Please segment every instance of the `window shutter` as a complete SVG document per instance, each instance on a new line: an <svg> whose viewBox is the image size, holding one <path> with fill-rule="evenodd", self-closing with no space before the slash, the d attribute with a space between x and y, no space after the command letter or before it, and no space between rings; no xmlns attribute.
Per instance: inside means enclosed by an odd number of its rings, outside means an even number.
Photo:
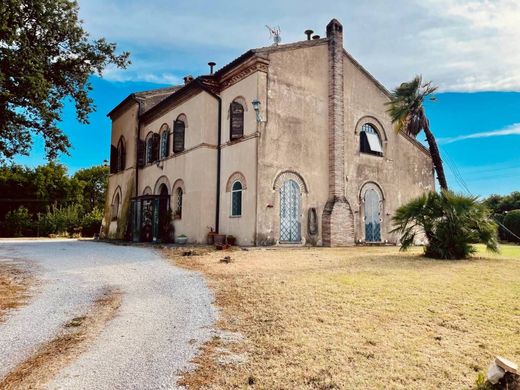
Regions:
<svg viewBox="0 0 520 390"><path fill-rule="evenodd" d="M137 148L137 162L138 168L140 168L144 167L145 163L145 156L146 148L145 141L138 139Z"/></svg>
<svg viewBox="0 0 520 390"><path fill-rule="evenodd" d="M230 106L230 139L233 140L238 139L243 137L244 129L244 108L240 103L236 102L232 102Z"/></svg>
<svg viewBox="0 0 520 390"><path fill-rule="evenodd" d="M152 161L158 161L159 159L160 139L160 135L155 133L155 134L152 135Z"/></svg>
<svg viewBox="0 0 520 390"><path fill-rule="evenodd" d="M117 148L113 145L111 145L110 158L110 173L116 173L117 171L117 163L118 153Z"/></svg>
<svg viewBox="0 0 520 390"><path fill-rule="evenodd" d="M176 120L174 123L174 152L177 153L184 151L185 126L184 122L180 120Z"/></svg>
<svg viewBox="0 0 520 390"><path fill-rule="evenodd" d="M121 161L121 165L120 169L123 170L126 168L126 150L125 145L126 144L122 143L121 148L121 155L120 157Z"/></svg>

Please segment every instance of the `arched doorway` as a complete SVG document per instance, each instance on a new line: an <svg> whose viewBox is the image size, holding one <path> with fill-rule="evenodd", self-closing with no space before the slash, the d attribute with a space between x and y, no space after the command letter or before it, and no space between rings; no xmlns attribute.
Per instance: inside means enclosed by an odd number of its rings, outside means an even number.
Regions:
<svg viewBox="0 0 520 390"><path fill-rule="evenodd" d="M365 229L365 242L381 242L381 218L380 197L378 192L375 189L371 188L365 192L364 197L364 207Z"/></svg>
<svg viewBox="0 0 520 390"><path fill-rule="evenodd" d="M285 181L280 188L280 242L300 242L301 240L300 203L301 194L299 185L295 181L290 179Z"/></svg>

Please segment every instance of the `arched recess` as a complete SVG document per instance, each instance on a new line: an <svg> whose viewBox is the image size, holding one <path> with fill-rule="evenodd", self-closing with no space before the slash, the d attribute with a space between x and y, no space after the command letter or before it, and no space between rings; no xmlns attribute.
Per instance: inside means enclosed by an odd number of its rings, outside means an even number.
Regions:
<svg viewBox="0 0 520 390"><path fill-rule="evenodd" d="M284 171L278 174L275 179L273 185L273 190L279 191L282 185L288 180L293 180L299 185L301 193L308 193L308 188L304 180L301 175L296 172L287 170L289 171Z"/></svg>
<svg viewBox="0 0 520 390"><path fill-rule="evenodd" d="M382 242L383 240L384 205L385 196L381 187L377 183L370 181L362 185L359 193L360 207L359 213L360 217L360 227L363 234L362 235L365 242Z"/></svg>
<svg viewBox="0 0 520 390"><path fill-rule="evenodd" d="M184 181L181 179L177 179L174 183L172 188L173 202L172 206L174 219L182 219L184 199L185 195L185 190Z"/></svg>
<svg viewBox="0 0 520 390"><path fill-rule="evenodd" d="M236 96L231 102L231 103L236 102L241 104L244 109L244 113L248 111L248 106L246 100L243 96ZM231 104L228 108L227 113L227 119L230 119L231 109Z"/></svg>
<svg viewBox="0 0 520 390"><path fill-rule="evenodd" d="M383 125L380 120L373 116L365 116L358 120L358 121L355 127L355 134L359 136L361 129L364 124L371 124L375 129L378 133L381 139L382 140L386 143L388 140L386 132Z"/></svg>
<svg viewBox="0 0 520 390"><path fill-rule="evenodd" d="M242 173L237 171L232 174L229 178L226 185L226 192L231 192L232 186L234 182L239 181L242 185L242 190L246 190L247 189L247 185L245 177Z"/></svg>
<svg viewBox="0 0 520 390"><path fill-rule="evenodd" d="M143 195L152 195L153 193L152 189L150 188L152 187L146 186L144 190L143 191Z"/></svg>
<svg viewBox="0 0 520 390"><path fill-rule="evenodd" d="M116 221L119 216L120 208L122 200L122 191L120 186L117 186L114 192L112 197L111 208L111 219Z"/></svg>
<svg viewBox="0 0 520 390"><path fill-rule="evenodd" d="M164 175L163 175L156 181L153 194L158 195L160 195L161 190L161 186L163 183L166 187L168 191L168 194L171 194L170 190L171 188L168 178Z"/></svg>
<svg viewBox="0 0 520 390"><path fill-rule="evenodd" d="M123 135L121 135L118 142L117 149L117 172L122 171L125 169L126 161L126 143L125 139Z"/></svg>
<svg viewBox="0 0 520 390"><path fill-rule="evenodd" d="M185 113L182 113L178 115L176 119L177 120L184 122L185 128L188 128L189 126L189 124L187 116Z"/></svg>

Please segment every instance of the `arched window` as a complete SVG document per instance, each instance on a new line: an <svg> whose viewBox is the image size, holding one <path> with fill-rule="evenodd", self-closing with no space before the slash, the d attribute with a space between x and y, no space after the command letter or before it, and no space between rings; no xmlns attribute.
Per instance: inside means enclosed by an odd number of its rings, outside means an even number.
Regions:
<svg viewBox="0 0 520 390"><path fill-rule="evenodd" d="M174 123L173 146L173 151L174 153L178 153L184 151L185 147L185 129L186 125L184 119L183 121L182 116L178 116L180 117L176 119Z"/></svg>
<svg viewBox="0 0 520 390"><path fill-rule="evenodd" d="M231 216L236 217L241 216L242 214L242 197L243 187L241 182L239 181L235 181L232 186L231 193Z"/></svg>
<svg viewBox="0 0 520 390"><path fill-rule="evenodd" d="M174 215L175 219L181 219L182 217L183 196L183 189L180 187L178 187L175 192L176 196L175 202L176 206Z"/></svg>
<svg viewBox="0 0 520 390"><path fill-rule="evenodd" d="M146 156L145 160L146 164L151 164L153 161L153 156L154 146L153 144L154 138L152 133L149 133L146 139Z"/></svg>
<svg viewBox="0 0 520 390"><path fill-rule="evenodd" d="M381 140L379 134L371 123L366 123L362 125L360 133L360 152L363 153L376 155L381 156L383 155L383 150Z"/></svg>
<svg viewBox="0 0 520 390"><path fill-rule="evenodd" d="M230 106L230 140L234 140L242 138L244 133L244 106L240 103L236 101L233 101Z"/></svg>
<svg viewBox="0 0 520 390"><path fill-rule="evenodd" d="M117 150L117 172L121 171L125 169L126 157L125 142L123 137L121 136L118 143Z"/></svg>
<svg viewBox="0 0 520 390"><path fill-rule="evenodd" d="M169 151L169 133L170 135L169 129L167 125L163 125L163 126L160 137L160 158L162 159L168 157Z"/></svg>

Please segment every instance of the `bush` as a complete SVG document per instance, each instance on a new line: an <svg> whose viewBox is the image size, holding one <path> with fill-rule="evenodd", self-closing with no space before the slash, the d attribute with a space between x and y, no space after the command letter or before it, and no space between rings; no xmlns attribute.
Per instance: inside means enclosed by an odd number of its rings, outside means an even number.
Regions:
<svg viewBox="0 0 520 390"><path fill-rule="evenodd" d="M23 206L21 206L16 209L6 213L5 219L3 223L3 229L6 235L9 236L20 237L26 235L31 235L33 231L33 224L31 216L27 208Z"/></svg>
<svg viewBox="0 0 520 390"><path fill-rule="evenodd" d="M87 237L91 237L97 234L99 234L101 226L103 215L103 211L99 209L95 208L90 212L84 215L81 224L81 230L82 236Z"/></svg>
<svg viewBox="0 0 520 390"><path fill-rule="evenodd" d="M520 210L512 210L507 213L504 218L502 222L506 228L510 230L514 235L509 232L505 231L505 236L508 241L513 241L520 242L520 239L519 239L513 235L520 236Z"/></svg>
<svg viewBox="0 0 520 390"><path fill-rule="evenodd" d="M45 235L55 234L60 235L72 235L81 231L81 226L82 218L81 220L82 211L81 206L77 204L72 205L61 208L54 206L48 208L46 213L39 215L39 221L40 234Z"/></svg>
<svg viewBox="0 0 520 390"><path fill-rule="evenodd" d="M391 232L397 232L401 234L401 249L405 250L414 244L417 235L423 231L429 241L424 250L427 257L442 259L463 259L475 252L475 248L470 244L476 242L482 242L492 251L498 251L497 236L497 226L490 218L490 212L488 208L477 201L477 197L469 197L455 194L449 191L444 191L440 193L434 192L428 193L400 207L393 218L396 228Z"/></svg>

